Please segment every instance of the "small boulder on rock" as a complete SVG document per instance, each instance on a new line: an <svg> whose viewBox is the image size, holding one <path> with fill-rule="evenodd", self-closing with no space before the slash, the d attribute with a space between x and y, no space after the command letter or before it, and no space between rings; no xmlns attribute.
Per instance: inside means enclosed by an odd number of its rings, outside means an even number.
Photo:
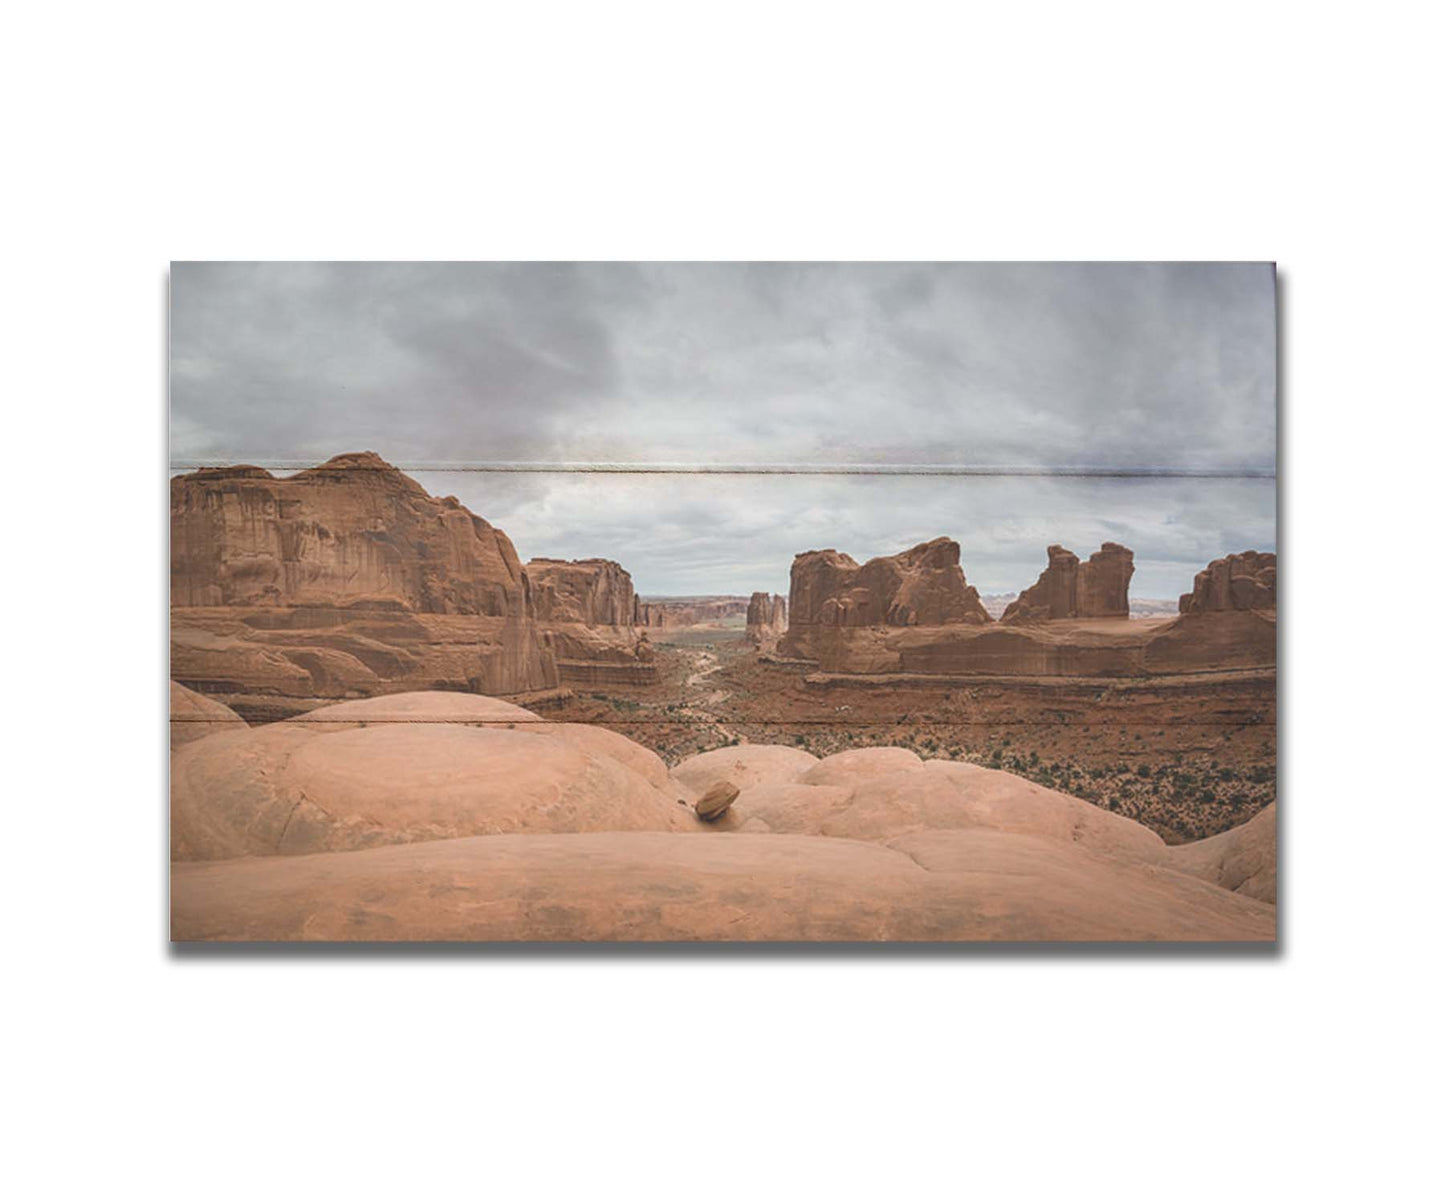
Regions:
<svg viewBox="0 0 1445 1204"><path fill-rule="evenodd" d="M695 811L702 820L715 821L726 813L740 793L739 788L729 781L722 780L716 782L707 789L695 804Z"/></svg>

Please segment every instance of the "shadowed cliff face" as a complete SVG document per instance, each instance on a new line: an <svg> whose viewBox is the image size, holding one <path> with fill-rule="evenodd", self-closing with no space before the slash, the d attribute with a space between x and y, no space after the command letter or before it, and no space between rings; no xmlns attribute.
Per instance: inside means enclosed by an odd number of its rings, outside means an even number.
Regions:
<svg viewBox="0 0 1445 1204"><path fill-rule="evenodd" d="M1245 611L1274 609L1276 605L1277 556L1271 553L1259 553L1252 550L1214 560L1194 578L1194 591L1180 596L1179 609L1181 614L1199 614L1224 611Z"/></svg>
<svg viewBox="0 0 1445 1204"><path fill-rule="evenodd" d="M171 602L174 607L347 606L362 604L432 614L463 614L523 618L531 616L527 582L508 536L451 498L432 498L414 481L372 453L342 455L285 479L253 467L210 469L175 478L171 483Z"/></svg>
<svg viewBox="0 0 1445 1204"><path fill-rule="evenodd" d="M1117 543L1107 542L1083 564L1069 549L1056 545L1048 548L1048 566L1033 586L1026 590L1005 610L1001 621L1010 623L1079 618L1127 618L1129 614L1128 588L1134 571L1133 551Z"/></svg>

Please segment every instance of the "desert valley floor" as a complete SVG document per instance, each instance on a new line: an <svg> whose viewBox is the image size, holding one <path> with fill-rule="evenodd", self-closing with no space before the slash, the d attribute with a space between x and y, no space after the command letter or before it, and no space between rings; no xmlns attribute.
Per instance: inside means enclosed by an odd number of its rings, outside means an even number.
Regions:
<svg viewBox="0 0 1445 1204"><path fill-rule="evenodd" d="M978 678L937 681L857 680L806 673L761 656L737 631L695 630L657 641L658 680L654 684L578 690L574 697L542 712L550 718L597 724L626 735L671 762L729 744L775 744L802 749L820 757L855 748L898 745L926 758L965 761L1010 772L1141 822L1173 844L1217 834L1248 820L1275 800L1274 670L1221 671L1141 682L1082 678Z"/></svg>

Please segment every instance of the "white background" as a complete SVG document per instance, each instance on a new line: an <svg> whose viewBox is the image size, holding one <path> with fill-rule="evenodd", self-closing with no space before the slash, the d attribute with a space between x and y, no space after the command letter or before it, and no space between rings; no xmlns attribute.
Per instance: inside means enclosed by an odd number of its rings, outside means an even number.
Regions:
<svg viewBox="0 0 1445 1204"><path fill-rule="evenodd" d="M0 82L5 108L6 708L6 1178L14 1199L934 1199L1408 1199L1439 1185L1425 1155L1439 1136L1440 653L1440 37L1428 5L730 5L624 4L30 5L8 14ZM169 258L1276 258L1283 274L1283 942L1279 956L903 954L178 958L166 949L164 837L165 476L164 301Z"/></svg>

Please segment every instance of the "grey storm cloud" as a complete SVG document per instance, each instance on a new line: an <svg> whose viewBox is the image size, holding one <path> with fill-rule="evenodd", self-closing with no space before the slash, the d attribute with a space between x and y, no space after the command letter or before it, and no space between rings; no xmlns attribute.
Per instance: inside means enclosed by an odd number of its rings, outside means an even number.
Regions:
<svg viewBox="0 0 1445 1204"><path fill-rule="evenodd" d="M1136 548L1138 596L1170 596L1207 560L1224 552L1274 546L1274 489L1270 479L655 476L427 471L441 465L630 463L955 465L1272 473L1276 457L1274 270L1257 264L196 264L175 264L171 284L171 461L177 471L198 462L311 463L346 450L372 449L505 528L523 555L608 555L625 563L645 593L781 591L794 552L831 545L864 558L944 533L960 540L969 579L990 592L1031 583L1051 541L1085 554L1105 538Z"/></svg>

